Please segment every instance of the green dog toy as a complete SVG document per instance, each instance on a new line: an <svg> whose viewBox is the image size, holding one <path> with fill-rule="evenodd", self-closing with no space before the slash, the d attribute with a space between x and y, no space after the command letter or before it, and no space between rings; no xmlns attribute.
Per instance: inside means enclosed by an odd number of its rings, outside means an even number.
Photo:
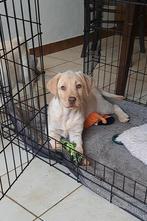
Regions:
<svg viewBox="0 0 147 221"><path fill-rule="evenodd" d="M82 156L80 153L76 152L75 147L76 149L76 145L73 141L73 143L68 141L69 140L67 140L63 138L61 138L60 142L62 143L63 147L67 150L70 155L72 160L76 163L80 163L81 162L83 157Z"/></svg>

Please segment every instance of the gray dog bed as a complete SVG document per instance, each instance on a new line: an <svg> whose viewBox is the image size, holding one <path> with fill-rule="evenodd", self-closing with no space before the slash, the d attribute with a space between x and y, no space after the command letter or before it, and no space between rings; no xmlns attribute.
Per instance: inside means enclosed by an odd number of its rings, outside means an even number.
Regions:
<svg viewBox="0 0 147 221"><path fill-rule="evenodd" d="M127 123L121 123L116 119L115 123L111 125L102 126L94 126L84 131L84 140L86 151L86 155L90 156L91 158L104 164L116 170L137 181L147 185L147 164L146 166L139 160L131 155L127 149L123 146L121 145L115 144L112 140L113 135L122 133L124 131L132 127L141 125L147 123L147 107L144 107L140 105L134 104L131 102L122 102L122 103L121 107L128 113L130 117L130 121Z"/></svg>
<svg viewBox="0 0 147 221"><path fill-rule="evenodd" d="M124 131L129 128L147 123L147 108L130 102L125 101L121 103L121 107L130 115L130 122L123 124L116 119L113 124L104 126L100 125L91 127L83 132L83 137L86 157L92 159L90 166L74 165L70 160L70 156L65 150L62 152L55 152L50 149L50 152L46 147L51 147L46 145L46 141L43 147L36 139L36 137L42 136L42 129L45 119L46 107L43 108L40 113L21 111L17 106L15 109L17 120L14 117L11 103L6 107L11 120L15 126L14 129L16 132L21 131L19 135L30 151L44 158L50 158L60 163L69 168L72 173L76 176L80 182L105 198L139 218L141 220L147 220L147 165L144 164L139 160L131 155L125 147L114 143L112 140L113 135ZM44 141L49 139L44 133ZM25 123L28 126L22 129ZM36 113L35 122L33 117ZM37 123L37 131L36 128L36 121ZM23 120L24 124L21 123ZM31 132L31 138L30 135L30 130Z"/></svg>
<svg viewBox="0 0 147 221"><path fill-rule="evenodd" d="M147 108L143 106L126 101L121 103L121 107L129 114L130 118L130 122L124 124L119 122L116 118L115 124L104 126L94 126L85 131L84 132L84 140L86 151L86 155L95 160L109 167L114 169L116 171L114 181L113 178L113 172L107 168L105 174L105 179L109 184L103 183L103 173L104 167L100 164L97 165L96 173L99 178L102 177L102 181L95 181L100 185L97 189L97 185L88 180L84 179L85 184L96 192L109 200L112 196L112 202L126 210L135 215L141 220L147 220L147 200L145 204L138 201L140 199L143 203L147 197L147 193L146 189L147 183L147 166L138 159L132 156L128 150L122 145L115 144L112 140L112 137L116 134L122 133L124 131L132 127L141 125L147 122ZM107 191L104 189L101 187L106 187ZM110 195L111 190L113 191L112 195ZM124 185L124 178L126 183ZM125 175L125 178L121 174ZM136 180L137 184L134 182ZM114 188L112 190L112 185ZM92 177L89 178L92 179Z"/></svg>

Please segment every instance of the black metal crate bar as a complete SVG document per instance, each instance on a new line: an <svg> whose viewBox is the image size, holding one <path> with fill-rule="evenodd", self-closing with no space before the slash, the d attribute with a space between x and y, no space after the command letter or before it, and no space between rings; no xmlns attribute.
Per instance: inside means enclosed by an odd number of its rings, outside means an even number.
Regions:
<svg viewBox="0 0 147 221"><path fill-rule="evenodd" d="M43 61L41 30L39 4L38 0L25 1L21 0L8 0L6 1L0 1L0 113L1 117L0 128L0 159L1 163L0 170L0 199L3 198L8 191L23 172L32 161L37 153L37 150L34 154L31 150L29 154L28 146L26 142L28 136L33 138L37 132L28 131L28 134L25 134L25 128L29 126L29 122L23 122L17 118L22 117L28 113L31 113L31 119L34 125L37 128L35 117L41 113L43 106L46 106L45 87L45 81ZM35 47L37 47L41 57L37 58ZM24 138L23 142L20 136L23 132ZM42 103L40 103L39 97L42 97ZM42 139L40 134L39 140L41 143ZM39 127L42 127L41 122ZM40 115L38 118L41 119Z"/></svg>
<svg viewBox="0 0 147 221"><path fill-rule="evenodd" d="M147 1L116 1L85 0L85 11L84 34L84 44L82 54L84 58L84 73L92 76L97 83L97 86L102 88L108 91L123 95L129 100L141 103L146 104L147 100L146 85L145 83L147 74L146 69L147 58L146 49L147 42L146 31L146 21Z"/></svg>

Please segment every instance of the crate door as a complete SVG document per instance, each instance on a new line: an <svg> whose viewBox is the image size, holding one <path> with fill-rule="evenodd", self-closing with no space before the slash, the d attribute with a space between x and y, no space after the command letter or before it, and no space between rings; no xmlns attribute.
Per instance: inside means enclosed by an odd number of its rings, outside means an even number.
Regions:
<svg viewBox="0 0 147 221"><path fill-rule="evenodd" d="M116 31L121 23L121 18L116 18L121 15L120 14L119 3L118 5L116 1L112 1L98 0L100 1L92 0L85 0L84 5L84 43L83 47L82 56L84 59L84 73L91 75L93 75L94 70L100 66L100 65L105 63L105 55L103 51L101 50L103 49L107 50L107 44L104 44L104 41L101 40L104 39L115 34Z"/></svg>
<svg viewBox="0 0 147 221"><path fill-rule="evenodd" d="M0 200L5 195L10 188L31 162L48 140L44 134L46 119L46 102L45 79L43 67L41 28L40 23L39 0L32 1L28 0L25 1L21 0L0 1Z"/></svg>

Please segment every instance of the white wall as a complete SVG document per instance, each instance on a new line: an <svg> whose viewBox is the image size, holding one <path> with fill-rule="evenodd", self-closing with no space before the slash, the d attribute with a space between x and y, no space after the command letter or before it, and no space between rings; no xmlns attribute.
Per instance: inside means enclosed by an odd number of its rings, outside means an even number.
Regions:
<svg viewBox="0 0 147 221"><path fill-rule="evenodd" d="M83 34L84 6L84 0L40 0L40 7L41 19L43 35L43 44L46 44L81 35ZM23 0L25 1L22 1L23 6L24 16L26 19L30 19L29 14L28 4L28 0ZM8 27L5 17L2 17L2 22L6 41L8 38L9 40ZM16 35L16 30L15 23L14 19L9 19L12 38L17 36ZM22 16L20 8L20 0L14 0L15 4L15 9L17 17L21 17ZM13 6L12 5L12 1L7 0L7 4L8 14L12 16L14 16ZM24 37L23 30L23 25L22 21L17 21L19 36L20 36ZM26 33L28 38L30 38L31 34L30 24L26 22L25 23ZM31 15L33 20L35 20L34 0L30 0L30 4L32 5L31 10ZM0 13L5 14L4 5L5 4L1 3L0 8ZM33 31L35 35L37 32L36 25L33 25Z"/></svg>
<svg viewBox="0 0 147 221"><path fill-rule="evenodd" d="M83 26L84 16L84 0L40 0L40 5L41 19L43 35L43 44L46 44L78 36L83 34L84 24ZM36 19L35 15L34 4L34 0L24 0L22 1L23 6L24 16L26 19L30 19L29 14L28 5L28 1L32 5L31 10L31 14L32 18ZM16 36L16 30L15 23L14 19L9 19L12 38ZM15 6L16 15L21 18L22 14L20 9L20 0L14 0ZM5 39L9 39L8 30L8 26L5 17L2 17L2 21L5 34ZM7 0L8 14L14 16L12 1ZM23 36L23 25L22 21L17 21L18 26L19 36ZM26 32L28 39L31 35L30 23L25 22ZM0 12L5 14L4 5L2 2L0 5ZM35 34L37 33L37 29L36 25L33 25L33 33ZM111 13L111 20L114 17ZM104 12L104 17L107 16ZM35 40L36 42L36 37Z"/></svg>
<svg viewBox="0 0 147 221"><path fill-rule="evenodd" d="M73 37L78 36L83 34L83 30L84 10L84 0L40 0L41 20L42 24L43 38L43 44L51 43L54 42Z"/></svg>

